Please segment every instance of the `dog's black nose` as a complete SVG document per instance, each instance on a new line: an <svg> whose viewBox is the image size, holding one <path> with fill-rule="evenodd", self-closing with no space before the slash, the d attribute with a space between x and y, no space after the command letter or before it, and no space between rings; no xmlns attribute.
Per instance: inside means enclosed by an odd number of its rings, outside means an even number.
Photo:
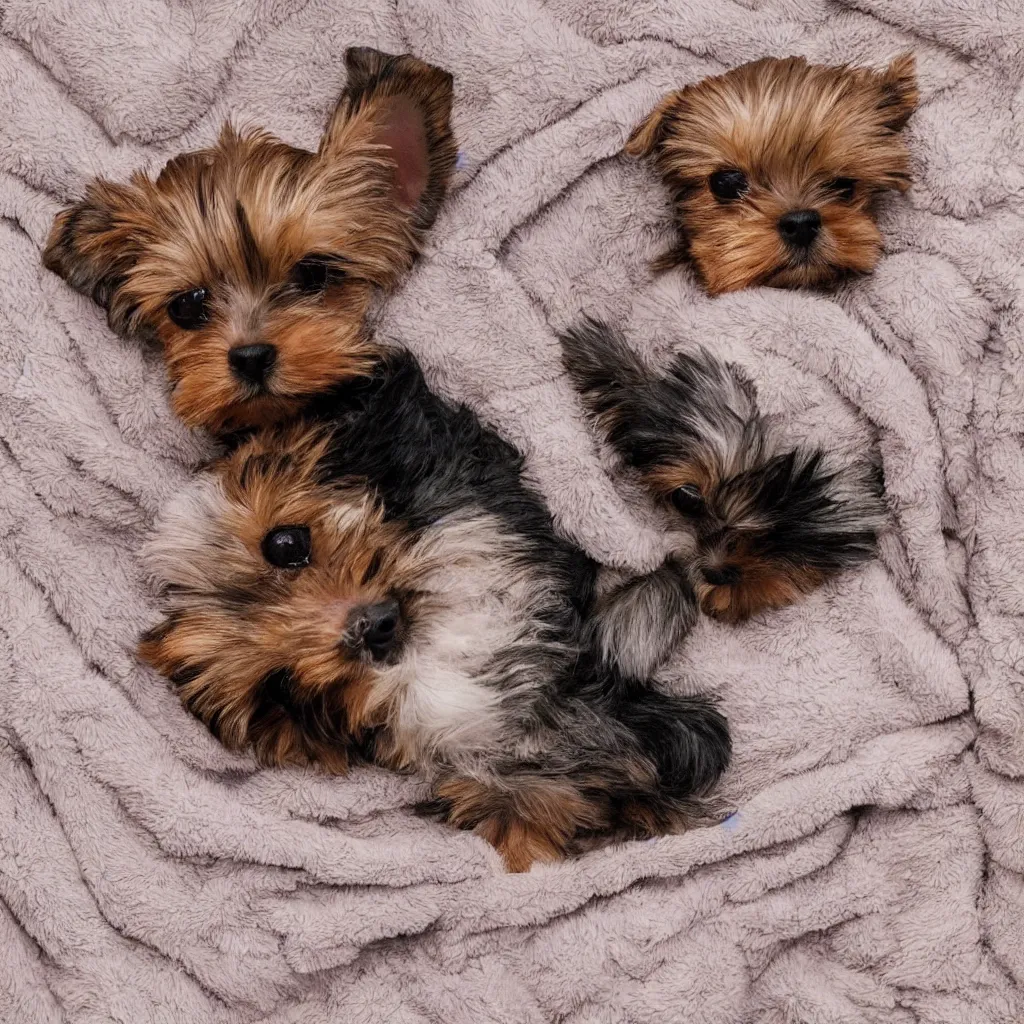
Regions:
<svg viewBox="0 0 1024 1024"><path fill-rule="evenodd" d="M277 352L275 346L268 344L260 343L237 346L230 349L228 355L228 361L235 375L245 382L255 384L262 384L265 380L276 359Z"/></svg>
<svg viewBox="0 0 1024 1024"><path fill-rule="evenodd" d="M369 652L375 660L383 660L392 649L397 641L401 615L399 603L393 599L387 599L374 604L358 606L349 615L348 632L356 644Z"/></svg>
<svg viewBox="0 0 1024 1024"><path fill-rule="evenodd" d="M816 238L821 228L821 217L817 211L808 209L787 212L778 220L778 229L784 241L791 246L805 248L811 245Z"/></svg>
<svg viewBox="0 0 1024 1024"><path fill-rule="evenodd" d="M706 567L702 570L705 580L710 584L714 586L731 585L739 582L741 575L741 571L737 566L727 564L716 567Z"/></svg>

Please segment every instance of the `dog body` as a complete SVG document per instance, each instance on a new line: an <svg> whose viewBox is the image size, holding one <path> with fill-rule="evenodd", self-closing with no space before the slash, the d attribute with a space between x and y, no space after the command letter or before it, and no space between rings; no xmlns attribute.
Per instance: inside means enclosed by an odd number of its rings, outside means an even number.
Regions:
<svg viewBox="0 0 1024 1024"><path fill-rule="evenodd" d="M459 827L473 828L498 848L514 871L563 854L596 834L652 835L682 827L701 813L696 798L707 792L727 765L730 743L725 721L707 699L672 696L608 668L587 649L587 615L592 603L595 567L584 554L556 536L543 501L521 481L521 457L465 408L452 406L430 392L413 357L394 351L378 358L371 373L315 400L296 424L256 433L163 514L146 559L168 594L168 618L143 640L141 655L178 684L183 700L231 748L251 746L266 764L317 762L342 771L355 745L386 766L422 770L432 784L433 810Z"/></svg>
<svg viewBox="0 0 1024 1024"><path fill-rule="evenodd" d="M912 54L896 58L883 73L861 68L814 65L801 58L765 58L668 94L633 133L626 148L632 156L651 156L673 196L681 242L655 264L664 269L690 259L711 295L761 284L788 287L823 285L848 274L870 272L881 253L881 237L876 225L875 200L883 191L909 188L910 155L901 133L919 100Z"/></svg>

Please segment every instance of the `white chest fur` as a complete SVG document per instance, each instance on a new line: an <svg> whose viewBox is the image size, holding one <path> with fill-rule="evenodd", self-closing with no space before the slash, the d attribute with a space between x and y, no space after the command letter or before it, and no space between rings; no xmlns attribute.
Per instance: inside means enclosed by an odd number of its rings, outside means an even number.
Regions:
<svg viewBox="0 0 1024 1024"><path fill-rule="evenodd" d="M504 712L510 702L528 700L531 692L548 682L536 671L534 654L539 643L538 626L547 605L564 599L545 570L523 556L520 539L504 530L501 521L488 513L462 513L433 525L421 539L415 556L432 565L423 585L427 593L419 619L413 623L402 661L387 674L394 712L389 723L402 761L425 768L439 757L449 759L482 750L492 750L502 741Z"/></svg>

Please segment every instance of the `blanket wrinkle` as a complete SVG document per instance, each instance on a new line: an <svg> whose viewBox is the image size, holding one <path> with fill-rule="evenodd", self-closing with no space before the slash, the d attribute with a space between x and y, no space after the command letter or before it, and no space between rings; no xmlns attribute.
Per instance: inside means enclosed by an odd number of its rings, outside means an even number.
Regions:
<svg viewBox="0 0 1024 1024"><path fill-rule="evenodd" d="M1013 1024L1024 1016L1024 543L1024 274L1024 136L1018 114L1023 77L1018 6L949 0L717 3L712 0L371 0L237 1L9 0L0 14L0 636L0 1022L215 1024L360 1022L665 1022L781 1024ZM616 321L653 361L701 344L743 369L782 434L850 457L879 454L892 517L879 561L831 583L799 604L734 628L703 621L660 675L666 687L717 694L731 721L737 753L721 794L739 813L721 826L597 851L510 877L484 842L415 817L420 781L369 768L338 780L312 770L267 771L219 746L132 650L158 607L136 558L154 514L213 450L171 415L158 353L111 336L103 312L41 268L38 257L54 214L98 174L119 180L214 139L224 119L264 126L294 144L312 146L343 83L346 46L409 50L454 72L456 137L469 158L411 276L380 312L380 336L413 349L438 391L465 402L520 448L560 527L603 562L642 571L658 564L673 542L658 511L592 432L562 371L556 334L587 312ZM923 101L909 128L916 184L883 205L884 256L875 274L825 295L752 290L709 301L685 267L653 278L647 266L672 235L668 199L653 172L619 154L631 128L665 91L765 54L878 65L908 47L917 54Z"/></svg>

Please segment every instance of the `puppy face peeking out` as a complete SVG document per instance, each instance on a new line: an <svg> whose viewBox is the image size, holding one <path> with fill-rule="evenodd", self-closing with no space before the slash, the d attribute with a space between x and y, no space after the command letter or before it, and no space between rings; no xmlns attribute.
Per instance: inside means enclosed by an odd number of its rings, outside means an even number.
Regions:
<svg viewBox="0 0 1024 1024"><path fill-rule="evenodd" d="M770 436L757 409L753 392L709 354L678 355L664 371L647 367L620 334L592 320L563 338L564 361L588 409L609 441L696 537L697 551L686 570L703 612L725 621L736 622L763 610L788 605L835 573L870 558L883 520L879 482L867 463L834 468L821 450L782 449Z"/></svg>
<svg viewBox="0 0 1024 1024"><path fill-rule="evenodd" d="M881 237L875 222L874 203L880 192L909 188L910 154L901 133L918 102L914 56L904 53L880 73L868 69L812 65L802 58L761 59L669 94L634 131L625 150L634 157L651 156L674 198L681 241L655 265L663 270L690 258L712 296L758 284L787 287L824 285L848 274L872 271L881 253Z"/></svg>
<svg viewBox="0 0 1024 1024"><path fill-rule="evenodd" d="M334 772L346 769L353 734L376 723L367 698L373 673L396 664L416 606L415 579L399 529L385 523L373 499L362 487L334 488L318 484L315 470L326 445L322 435L292 431L259 435L223 462L220 475L208 474L166 509L144 556L155 577L168 589L169 616L143 638L139 654L178 685L181 699L232 750L251 746L265 764L318 762Z"/></svg>
<svg viewBox="0 0 1024 1024"><path fill-rule="evenodd" d="M373 488L335 471L329 431L298 425L261 432L248 440L164 511L143 558L167 594L168 618L144 638L139 654L178 686L182 700L231 749L253 747L259 760L270 765L316 761L336 771L344 768L350 743L376 731L376 759L392 767L423 767L455 751L493 746L500 731L499 698L536 684L548 667L571 657L562 641L544 638L541 623L556 622L565 599L496 518L479 507L466 507L419 529L389 517Z"/></svg>
<svg viewBox="0 0 1024 1024"><path fill-rule="evenodd" d="M106 308L111 327L121 335L158 338L164 353L175 411L186 423L219 431L274 422L293 414L306 397L366 370L373 350L363 326L375 288L391 288L411 264L421 234L435 219L456 155L450 124L452 76L409 56L391 56L367 49L350 49L346 55L348 82L316 153L294 148L259 130L240 132L226 125L216 145L172 159L155 180L137 172L127 184L94 180L82 201L58 215L44 253L45 265Z"/></svg>

